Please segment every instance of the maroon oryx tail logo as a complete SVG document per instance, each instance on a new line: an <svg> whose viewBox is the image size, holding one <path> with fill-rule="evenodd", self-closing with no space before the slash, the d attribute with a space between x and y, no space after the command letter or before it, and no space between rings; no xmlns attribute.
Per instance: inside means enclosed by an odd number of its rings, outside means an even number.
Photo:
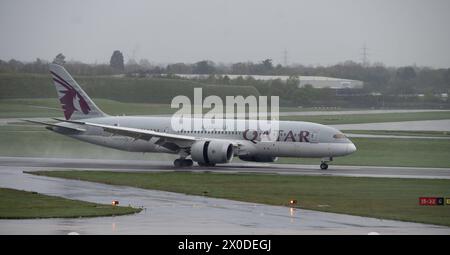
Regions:
<svg viewBox="0 0 450 255"><path fill-rule="evenodd" d="M64 90L57 90L64 95L59 98L62 106L66 120L70 119L70 118L75 111L83 112L84 114L88 114L91 110L87 102L84 98L80 93L76 91L76 89L58 75L52 71L50 72L53 76L53 80L65 88ZM75 102L78 98L77 104L79 105L79 110L76 106Z"/></svg>

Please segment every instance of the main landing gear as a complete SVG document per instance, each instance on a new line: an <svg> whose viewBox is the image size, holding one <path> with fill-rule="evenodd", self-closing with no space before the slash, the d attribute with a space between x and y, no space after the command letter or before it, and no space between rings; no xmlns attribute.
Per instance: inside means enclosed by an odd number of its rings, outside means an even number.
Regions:
<svg viewBox="0 0 450 255"><path fill-rule="evenodd" d="M334 161L333 160L333 158L331 157L327 158L323 158L320 165L321 170L327 170L328 168L328 162Z"/></svg>
<svg viewBox="0 0 450 255"><path fill-rule="evenodd" d="M187 167L192 167L193 165L193 161L191 159L187 159L179 158L181 159L177 159L174 161L174 165L176 168Z"/></svg>

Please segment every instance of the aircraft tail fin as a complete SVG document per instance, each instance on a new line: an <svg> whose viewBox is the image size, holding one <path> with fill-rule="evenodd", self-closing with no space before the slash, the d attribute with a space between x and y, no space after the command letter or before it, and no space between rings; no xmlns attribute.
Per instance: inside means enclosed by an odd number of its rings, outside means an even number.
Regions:
<svg viewBox="0 0 450 255"><path fill-rule="evenodd" d="M66 70L62 66L55 64L50 64L49 67L57 92L58 98L61 104L64 114L66 120L75 119L82 119L99 117L108 116L99 109L91 99L81 88L78 84Z"/></svg>

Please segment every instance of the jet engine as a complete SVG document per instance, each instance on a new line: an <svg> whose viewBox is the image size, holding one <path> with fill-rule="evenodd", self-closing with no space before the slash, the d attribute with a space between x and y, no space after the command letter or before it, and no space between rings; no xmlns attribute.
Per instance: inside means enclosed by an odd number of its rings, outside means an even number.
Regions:
<svg viewBox="0 0 450 255"><path fill-rule="evenodd" d="M217 163L228 163L232 160L234 153L232 144L226 141L213 140L211 141L199 141L195 143L191 147L191 155L192 159L200 164L207 165L213 165Z"/></svg>
<svg viewBox="0 0 450 255"><path fill-rule="evenodd" d="M259 162L274 162L279 158L277 157L269 156L261 155L263 156L259 155L252 156L242 155L243 156L239 156L239 160L240 159L244 161Z"/></svg>

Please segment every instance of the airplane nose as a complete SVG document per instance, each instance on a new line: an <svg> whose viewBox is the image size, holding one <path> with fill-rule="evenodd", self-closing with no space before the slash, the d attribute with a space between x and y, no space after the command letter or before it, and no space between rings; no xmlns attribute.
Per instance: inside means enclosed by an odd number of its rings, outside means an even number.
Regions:
<svg viewBox="0 0 450 255"><path fill-rule="evenodd" d="M355 145L354 144L350 142L347 146L347 153L350 154L354 153L357 149Z"/></svg>

